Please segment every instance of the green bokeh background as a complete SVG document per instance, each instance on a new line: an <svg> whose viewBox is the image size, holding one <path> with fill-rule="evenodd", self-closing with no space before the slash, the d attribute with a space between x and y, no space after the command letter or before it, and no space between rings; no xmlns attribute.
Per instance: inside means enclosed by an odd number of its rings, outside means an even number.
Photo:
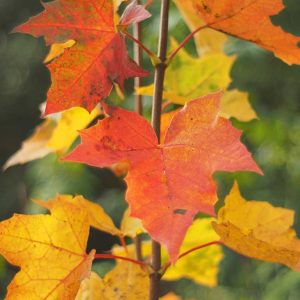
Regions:
<svg viewBox="0 0 300 300"><path fill-rule="evenodd" d="M232 119L233 124L244 131L243 140L265 173L263 177L251 173L235 174L216 174L220 199L218 206L222 205L224 197L228 192L234 179L238 180L242 193L246 199L265 200L275 205L293 209L296 213L296 228L299 233L300 226L300 67L286 65L271 54L262 50L247 42L231 39L226 48L227 53L238 55L232 71L233 86L250 93L251 102L260 119L245 123ZM41 123L39 105L45 101L47 90L50 84L50 75L42 62L48 50L43 39L16 33L10 33L14 27L43 9L39 0L0 0L0 166L21 146L21 142L31 134L36 126ZM110 171L91 168L78 164L62 164L54 154L25 165L12 167L4 172L0 171L0 220L6 219L14 213L35 213L41 211L29 201L33 198L47 199L59 193L80 194L96 202L101 203L118 224L125 208L124 196L125 186L123 181L113 175ZM224 249L226 256L221 265L219 275L219 286L213 289L196 285L192 281L184 280L174 283L164 283L162 293L172 289L184 299L219 300L293 300L300 299L300 274L278 265L249 259ZM278 16L272 18L274 23L295 34L300 36L300 4L298 0L285 1L287 8ZM145 43L151 50L156 51L159 19L159 1L155 0L151 8L153 17L145 22L144 29ZM189 32L173 3L171 7L170 30L172 36L181 41ZM96 248L98 252L108 250L117 240L107 235L92 231L88 248ZM17 269L8 265L0 258L0 299L4 298L5 288ZM109 98L129 109L133 109L132 82L129 79L126 89L127 99L124 103L114 95ZM111 267L112 263L107 261L96 264L95 269L102 274ZM145 98L145 116L150 117L151 99ZM192 54L196 54L194 43L190 42L186 49ZM145 57L145 68L152 70L149 61ZM152 78L148 78L144 82L151 82Z"/></svg>

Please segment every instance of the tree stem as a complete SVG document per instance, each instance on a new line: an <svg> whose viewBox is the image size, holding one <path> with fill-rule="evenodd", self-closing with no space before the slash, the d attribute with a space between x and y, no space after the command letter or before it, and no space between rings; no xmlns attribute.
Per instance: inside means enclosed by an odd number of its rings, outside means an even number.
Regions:
<svg viewBox="0 0 300 300"><path fill-rule="evenodd" d="M142 249L142 243L141 238L138 234L134 239L136 255L137 260L141 261L143 260ZM142 48L136 43L135 42L133 46L134 54L134 59L136 63L140 66L142 66ZM140 22L133 24L133 36L134 38L142 43L142 26L141 22ZM135 94L135 112L142 116L143 113L143 100L142 95ZM141 87L141 77L135 77L134 84L135 90ZM141 0L137 0L137 3L140 4Z"/></svg>
<svg viewBox="0 0 300 300"><path fill-rule="evenodd" d="M158 52L158 57L161 62L155 66L154 89L153 101L152 114L152 125L158 139L158 142L160 142L160 134L161 112L162 101L164 81L166 66L165 62L167 53L168 34L169 12L169 0L161 0L161 8L159 41ZM161 247L159 243L153 240L152 243L152 253L151 260L152 264L153 272L150 276L150 293L149 300L158 300L160 295L161 265Z"/></svg>

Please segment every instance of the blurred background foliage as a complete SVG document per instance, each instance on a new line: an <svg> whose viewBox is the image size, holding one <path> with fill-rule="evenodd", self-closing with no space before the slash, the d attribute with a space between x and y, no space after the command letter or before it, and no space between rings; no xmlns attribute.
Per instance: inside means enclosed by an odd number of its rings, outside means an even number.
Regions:
<svg viewBox="0 0 300 300"><path fill-rule="evenodd" d="M296 228L299 234L300 225L300 67L286 65L271 54L264 51L247 42L231 39L226 46L227 53L238 56L231 74L233 81L231 86L250 93L251 102L260 119L245 123L232 119L234 126L244 131L243 140L255 156L256 160L265 173L264 177L249 173L237 174L216 174L215 178L218 183L219 200L218 207L222 205L224 197L228 192L234 179L238 180L243 195L246 199L265 200L274 204L296 210ZM49 72L42 62L48 50L43 39L11 32L15 26L43 9L39 0L0 0L0 166L19 148L22 141L32 134L34 128L41 123L39 105L45 101L47 90L50 84ZM77 164L60 162L55 155L51 154L44 158L25 165L12 167L0 174L0 220L8 218L14 213L38 213L37 207L31 203L30 198L48 199L58 193L81 194L91 200L100 203L118 224L126 205L124 201L125 186L123 181L115 176L108 170L101 170ZM212 289L197 285L187 279L174 283L163 283L163 294L171 289L185 299L220 300L250 300L254 299L271 300L293 300L300 299L300 274L281 266L249 259L224 249L226 255L220 266L218 287ZM273 18L274 23L295 34L300 36L300 5L298 0L285 0L287 8L279 15ZM150 9L153 14L152 18L143 23L145 43L151 50L156 51L160 1L156 0ZM172 3L171 9L170 34L180 41L190 32ZM118 241L107 235L92 231L88 248L97 248L98 252L109 250ZM11 279L16 269L8 265L0 257L0 298L5 297L5 287ZM127 96L125 103L114 95L109 98L118 104L133 110L132 81L128 81L126 91ZM107 261L95 264L95 269L103 275L113 264ZM145 115L150 118L151 99L145 96ZM186 48L190 54L195 55L195 46L192 40ZM145 69L152 70L149 62L145 57ZM146 78L143 83L150 83L153 78Z"/></svg>

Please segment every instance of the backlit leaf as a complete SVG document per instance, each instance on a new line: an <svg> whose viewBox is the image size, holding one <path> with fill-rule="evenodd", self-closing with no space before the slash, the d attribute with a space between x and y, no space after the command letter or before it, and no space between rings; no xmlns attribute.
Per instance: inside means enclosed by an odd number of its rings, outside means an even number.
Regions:
<svg viewBox="0 0 300 300"><path fill-rule="evenodd" d="M23 164L34 160L42 158L51 153L61 154L66 152L78 136L78 131L86 127L96 116L100 115L101 111L96 107L91 113L82 108L74 108L64 112L56 119L48 118L40 125L36 128L34 133L26 140L22 144L22 148L10 157L3 167L3 169L19 164Z"/></svg>
<svg viewBox="0 0 300 300"><path fill-rule="evenodd" d="M74 300L82 280L89 276L94 253L86 254L86 246L89 233L89 226L88 217L87 213L70 203L63 207L54 205L51 209L51 215L15 215L11 218L0 223L0 252L11 264L22 267L16 275L8 287L6 299L16 300L27 299L33 300L50 299L59 299Z"/></svg>
<svg viewBox="0 0 300 300"><path fill-rule="evenodd" d="M300 50L298 46L300 38L284 31L278 26L274 26L270 18L284 9L283 0L225 0L221 1L215 0L186 0L184 5L192 6L195 14L211 28L216 30L254 43L274 53L279 58L289 64L300 64Z"/></svg>
<svg viewBox="0 0 300 300"><path fill-rule="evenodd" d="M226 90L231 82L230 71L235 58L229 57L222 53L208 54L199 58L192 57L182 48L174 59L167 70L164 85L164 92L163 97L172 103L184 105L187 102L196 98L218 90ZM247 93L243 93L236 90L225 91L221 104L221 109L223 116L230 117L235 117L242 121L248 121L256 117L256 115L249 102ZM135 91L138 94L150 96L153 95L154 85L139 88ZM178 44L172 39L172 49L177 48Z"/></svg>
<svg viewBox="0 0 300 300"><path fill-rule="evenodd" d="M148 73L141 69L128 57L125 42L123 36L116 32L114 20L114 4L112 0L106 1L92 0L88 1L78 0L58 0L51 2L43 3L45 10L38 15L31 18L29 22L16 28L16 32L30 33L36 36L45 36L47 44L60 43L72 39L77 43L60 57L54 60L48 67L51 73L52 84L48 93L48 98L45 114L53 113L77 106L84 107L91 112L98 102L109 95L115 81L122 89L126 78L138 76L146 76Z"/></svg>
<svg viewBox="0 0 300 300"><path fill-rule="evenodd" d="M300 240L296 238L296 233L291 227L294 221L294 212L288 209L273 207L269 202L255 201L245 201L240 193L236 182L230 194L226 198L224 207L219 210L217 223L213 223L214 228L225 245L243 255L271 262L281 263L291 268L296 271L300 271Z"/></svg>
<svg viewBox="0 0 300 300"><path fill-rule="evenodd" d="M47 201L47 202L39 200L35 200L35 202L44 207L54 212L58 215L60 213L64 214L64 207L68 207L70 205L78 208L78 210L85 211L88 216L89 225L101 231L120 236L122 235L121 231L115 226L112 220L109 215L105 212L101 206L86 199L82 196L76 196L74 197L70 195L59 195L55 198Z"/></svg>
<svg viewBox="0 0 300 300"><path fill-rule="evenodd" d="M215 31L209 28L205 28L198 33L194 36L199 56L200 56L206 53L218 53L223 52L224 45L227 40L226 35L220 32ZM191 1L173 0L181 13L184 19L191 31L198 29L200 27L205 25L205 23L199 16L196 12Z"/></svg>
<svg viewBox="0 0 300 300"><path fill-rule="evenodd" d="M96 273L92 273L90 278L83 281L77 296L76 296L75 300L111 300L115 299L130 300L137 300L148 299L149 287L149 279L148 274L143 271L140 266L127 262L122 261L117 263L117 266L113 270L106 274L102 280Z"/></svg>
<svg viewBox="0 0 300 300"><path fill-rule="evenodd" d="M141 219L144 227L154 239L166 246L173 262L175 261L186 232L194 217L200 211L214 216L214 205L217 201L216 188L212 175L217 171L248 171L261 172L244 145L240 141L241 132L235 129L228 120L219 116L221 93L216 93L190 102L174 116L165 136L164 144L158 145L156 135L148 122L138 114L115 107L106 106L106 113L110 116L87 130L83 130L81 134L82 142L65 160L81 162L94 166L101 167L109 166L117 162L127 161L130 165L126 180L128 188L126 198L129 204L132 216Z"/></svg>

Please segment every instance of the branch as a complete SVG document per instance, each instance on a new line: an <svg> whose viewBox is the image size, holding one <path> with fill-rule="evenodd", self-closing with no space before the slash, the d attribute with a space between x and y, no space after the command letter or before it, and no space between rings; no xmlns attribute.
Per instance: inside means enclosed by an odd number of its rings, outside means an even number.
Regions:
<svg viewBox="0 0 300 300"><path fill-rule="evenodd" d="M151 61L156 61L157 59L156 60L156 55L150 50L145 46L138 40L126 31L122 31L125 35L135 43L142 49L146 52L149 57L150 57Z"/></svg>
<svg viewBox="0 0 300 300"><path fill-rule="evenodd" d="M160 62L155 65L154 93L153 97L152 118L152 126L157 136L159 143L160 141L160 131L161 115L163 91L165 72L167 65L165 64L167 52L168 33L169 11L169 0L161 0L161 5L160 28L159 38L158 57ZM161 245L152 239L152 251L151 260L152 264L153 272L150 277L150 300L158 300L160 293L160 285L161 275L160 271L161 267Z"/></svg>
<svg viewBox="0 0 300 300"><path fill-rule="evenodd" d="M119 259L133 263L138 265L143 266L147 265L146 263L138 260L133 259L126 257L120 256L109 254L95 254L94 258L97 259Z"/></svg>
<svg viewBox="0 0 300 300"><path fill-rule="evenodd" d="M200 31L208 27L206 26L208 25L204 25L202 26L201 26L189 34L179 45L170 55L167 61L167 63L168 65L171 61L176 55L185 45L188 41L192 39L194 35L198 33Z"/></svg>
<svg viewBox="0 0 300 300"><path fill-rule="evenodd" d="M191 253L204 248L208 247L212 245L219 245L223 243L219 240L218 241L214 241L204 244L194 247L183 253L179 255L178 260L186 256ZM169 267L171 266L171 262L167 262L163 268L163 270L162 274L164 274Z"/></svg>

